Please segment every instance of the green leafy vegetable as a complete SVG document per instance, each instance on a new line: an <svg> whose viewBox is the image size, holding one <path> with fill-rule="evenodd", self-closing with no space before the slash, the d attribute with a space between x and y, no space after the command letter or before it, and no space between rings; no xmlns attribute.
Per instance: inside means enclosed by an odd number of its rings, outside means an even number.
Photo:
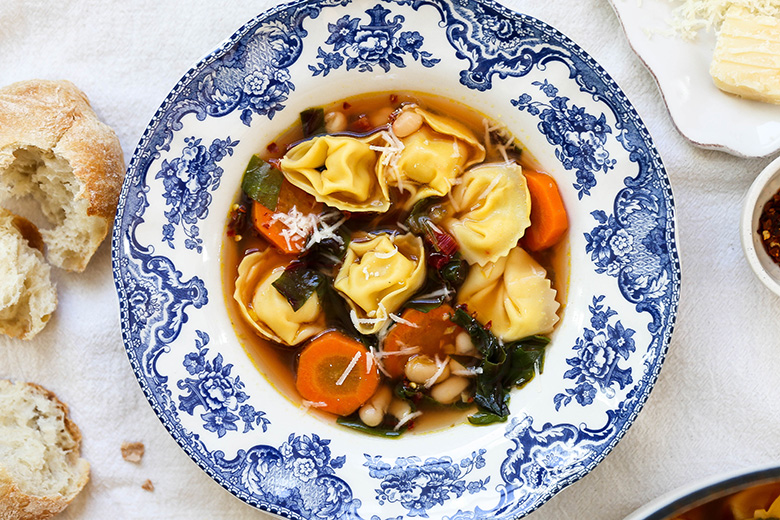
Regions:
<svg viewBox="0 0 780 520"><path fill-rule="evenodd" d="M324 275L314 270L309 268L302 262L294 262L287 268L277 280L272 283L279 293L285 297L295 311L299 310L306 302L318 289L322 284L326 282Z"/></svg>
<svg viewBox="0 0 780 520"><path fill-rule="evenodd" d="M405 225L416 235L421 236L439 252L442 248L451 249L450 238L446 233L438 233L434 230L438 228L435 223L445 217L445 211L442 203L444 199L439 197L430 197L419 201L415 203L405 221Z"/></svg>
<svg viewBox="0 0 780 520"><path fill-rule="evenodd" d="M350 317L350 309L344 298L339 295L333 287L333 278L324 274L320 273L324 281L319 287L317 293L326 317L326 322L329 327L333 327L363 344L368 348L373 347L378 349L378 341L375 335L365 335L359 332L354 325Z"/></svg>
<svg viewBox="0 0 780 520"><path fill-rule="evenodd" d="M467 417L469 422L474 425L485 425L492 424L498 422L505 422L508 417L506 416L500 416L489 412L479 411Z"/></svg>
<svg viewBox="0 0 780 520"><path fill-rule="evenodd" d="M273 212L276 208L283 179L283 174L257 155L253 155L250 159L245 171L242 181L242 190L252 199L258 202Z"/></svg>
<svg viewBox="0 0 780 520"><path fill-rule="evenodd" d="M328 272L332 270L344 260L351 237L350 231L345 227L341 226L334 233L340 238L328 238L312 245L308 250L306 254L305 259L311 266ZM334 223L326 220L325 224L332 224ZM337 216L341 217L340 212Z"/></svg>
<svg viewBox="0 0 780 520"><path fill-rule="evenodd" d="M310 108L300 112L300 119L304 137L308 138L315 135L326 133L325 126L324 110L321 108Z"/></svg>
<svg viewBox="0 0 780 520"><path fill-rule="evenodd" d="M336 420L338 424L372 435L390 438L395 438L400 436L407 428L401 428L397 431L390 427L385 427L381 425L376 427L369 427L362 422L357 414L352 415L347 417L340 417Z"/></svg>
<svg viewBox="0 0 780 520"><path fill-rule="evenodd" d="M475 401L480 411L468 420L474 424L489 424L493 422L505 420L509 413L508 405L511 387L526 385L537 372L542 372L544 349L549 342L548 338L541 336L532 336L513 342L504 344L486 328L465 311L463 307L457 307L451 320L462 327L468 332L473 343L482 356L481 366L482 372L475 377Z"/></svg>

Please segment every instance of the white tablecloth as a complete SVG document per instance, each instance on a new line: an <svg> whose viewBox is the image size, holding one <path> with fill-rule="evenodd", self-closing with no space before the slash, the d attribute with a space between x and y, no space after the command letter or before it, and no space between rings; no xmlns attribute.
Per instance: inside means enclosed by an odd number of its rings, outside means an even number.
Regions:
<svg viewBox="0 0 780 520"><path fill-rule="evenodd" d="M639 417L612 453L587 476L571 485L530 516L534 520L619 519L647 501L690 481L780 459L780 398L780 301L754 278L742 256L737 230L741 201L752 180L770 159L742 159L693 147L674 129L655 84L627 43L607 0L508 0L504 3L552 24L573 39L605 67L630 98L647 125L664 160L674 191L683 274L683 290L674 338L657 383ZM269 518L225 492L194 464L167 433L144 398L129 367L120 336L118 305L111 274L110 247L107 239L82 275L54 271L61 303L49 326L30 343L0 337L0 378L36 381L52 390L71 406L72 416L83 432L83 454L92 464L92 480L60 519L252 519ZM148 121L174 84L194 63L268 5L271 1L147 0L131 2L112 0L1 0L0 5L0 85L31 78L69 79L86 92L102 119L117 131L128 161ZM139 465L122 460L119 447L124 441L143 441L147 453ZM140 488L147 478L154 483L153 493Z"/></svg>

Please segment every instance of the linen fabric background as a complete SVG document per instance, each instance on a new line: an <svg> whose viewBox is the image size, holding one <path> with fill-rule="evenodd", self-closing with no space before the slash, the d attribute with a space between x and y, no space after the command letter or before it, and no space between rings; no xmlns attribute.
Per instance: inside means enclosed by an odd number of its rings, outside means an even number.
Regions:
<svg viewBox="0 0 780 520"><path fill-rule="evenodd" d="M586 49L622 87L646 123L664 160L674 191L682 268L682 294L673 341L657 383L639 417L613 452L589 474L561 492L530 516L533 520L620 519L646 502L680 486L724 472L771 463L780 457L780 380L780 301L754 278L742 256L737 229L742 199L753 179L771 158L744 159L693 147L675 130L655 83L624 38L618 20L606 0L504 0L508 7L530 14L556 27ZM170 437L145 400L128 364L121 338L118 305L111 272L110 243L107 239L83 274L54 270L60 306L44 331L29 342L0 337L0 378L34 381L54 391L69 407L83 434L83 455L92 465L92 478L86 488L58 518L62 520L180 518L251 520L271 518L233 497L201 471ZM41 0L3 0L0 4L0 85L31 78L69 79L86 92L99 116L118 132L127 162L153 113L177 81L196 62L273 2L182 0L157 1L79 0L52 2ZM147 451L140 465L124 461L119 450L124 441L143 441ZM155 486L151 493L140 486L149 478Z"/></svg>

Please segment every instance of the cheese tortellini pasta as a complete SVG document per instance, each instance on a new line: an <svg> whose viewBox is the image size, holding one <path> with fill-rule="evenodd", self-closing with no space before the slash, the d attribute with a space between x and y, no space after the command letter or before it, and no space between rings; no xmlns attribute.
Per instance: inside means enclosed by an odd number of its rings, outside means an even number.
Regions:
<svg viewBox="0 0 780 520"><path fill-rule="evenodd" d="M404 111L412 111L421 116L423 123L418 130L401 139L403 147L395 164L387 167L391 170L385 175L389 184L412 193L407 206L427 197L445 195L449 192L457 177L469 167L484 160L485 156L485 148L477 139L472 131L457 121L431 113L415 105L404 106Z"/></svg>
<svg viewBox="0 0 780 520"><path fill-rule="evenodd" d="M385 212L390 208L390 202L387 183L378 176L380 172L377 167L378 154L372 147L372 143L377 140L377 136L358 138L351 136L341 136L323 135L313 137L294 146L280 161L280 167L286 179L295 186L314 196L316 200L343 211L364 212Z"/></svg>
<svg viewBox="0 0 780 520"><path fill-rule="evenodd" d="M351 317L354 325L363 334L374 334L383 327L389 318L389 314L396 312L423 284L426 278L424 245L421 239L413 234L393 235L383 233L367 240L351 242L342 266L335 279L334 286L346 299L352 310Z"/></svg>
<svg viewBox="0 0 780 520"><path fill-rule="evenodd" d="M474 167L463 175L459 184L454 187L449 198L448 216L443 223L444 227L454 236L459 245L464 258L471 264L485 265L507 255L523 235L525 230L530 224L530 196L521 166L514 163L495 163Z"/></svg>
<svg viewBox="0 0 780 520"><path fill-rule="evenodd" d="M290 257L276 252L271 246L263 251L251 253L243 258L238 268L238 277L235 283L234 297L246 321L263 337L287 346L294 346L325 330L325 317L316 293L312 295L296 312L285 297L272 285L282 274L291 261Z"/></svg>
<svg viewBox="0 0 780 520"><path fill-rule="evenodd" d="M518 340L531 335L550 333L558 319L557 312L559 305L555 298L556 293L546 275L545 269L520 247L515 247L508 255L483 266L473 266L459 292L457 298L458 304L465 304L481 323L491 323L491 331L505 342Z"/></svg>

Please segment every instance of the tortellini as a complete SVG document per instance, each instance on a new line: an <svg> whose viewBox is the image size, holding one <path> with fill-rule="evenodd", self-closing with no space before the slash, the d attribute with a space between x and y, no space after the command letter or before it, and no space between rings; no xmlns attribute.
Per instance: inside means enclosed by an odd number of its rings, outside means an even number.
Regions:
<svg viewBox="0 0 780 520"><path fill-rule="evenodd" d="M325 329L325 317L318 298L315 292L296 312L285 297L271 284L281 276L292 257L282 255L270 247L263 251L252 253L243 258L238 268L238 277L235 283L234 298L238 304L242 315L258 334L265 338L289 346L296 345L312 337Z"/></svg>
<svg viewBox="0 0 780 520"><path fill-rule="evenodd" d="M363 241L352 241L349 245L345 259L335 279L334 286L346 299L352 310L351 315L355 327L363 334L374 334L386 324L390 314L396 311L424 284L426 276L424 247L421 239L413 234L393 235L383 233Z"/></svg>
<svg viewBox="0 0 780 520"><path fill-rule="evenodd" d="M507 255L511 249L515 247L530 223L530 196L521 166L514 163L495 163L475 167L462 176L459 184L454 187L449 198L448 217L441 223L454 237L459 245L463 256L469 264L485 265Z"/></svg>
<svg viewBox="0 0 780 520"><path fill-rule="evenodd" d="M471 131L459 122L429 112L415 105L409 105L403 110L414 111L422 117L424 123L418 130L400 140L404 144L396 161L388 166L388 171L384 176L389 184L412 193L407 205L427 197L447 195L457 177L470 166L485 160L485 149Z"/></svg>
<svg viewBox="0 0 780 520"><path fill-rule="evenodd" d="M299 188L314 196L316 200L343 211L362 212L386 212L390 206L389 192L387 184L384 179L377 177L380 173L377 167L378 154L372 147L372 143L377 140L377 136L358 138L351 136L322 135L314 137L295 146L280 160L280 167L286 179Z"/></svg>
<svg viewBox="0 0 780 520"><path fill-rule="evenodd" d="M558 320L557 311L560 305L556 300L556 291L551 288L551 282L546 276L546 271L526 251L516 246L509 254L495 262L471 269L457 296L458 304L466 304L468 311L476 313L476 317L482 324L491 323L491 332L504 341L515 341L531 335L550 333Z"/></svg>

